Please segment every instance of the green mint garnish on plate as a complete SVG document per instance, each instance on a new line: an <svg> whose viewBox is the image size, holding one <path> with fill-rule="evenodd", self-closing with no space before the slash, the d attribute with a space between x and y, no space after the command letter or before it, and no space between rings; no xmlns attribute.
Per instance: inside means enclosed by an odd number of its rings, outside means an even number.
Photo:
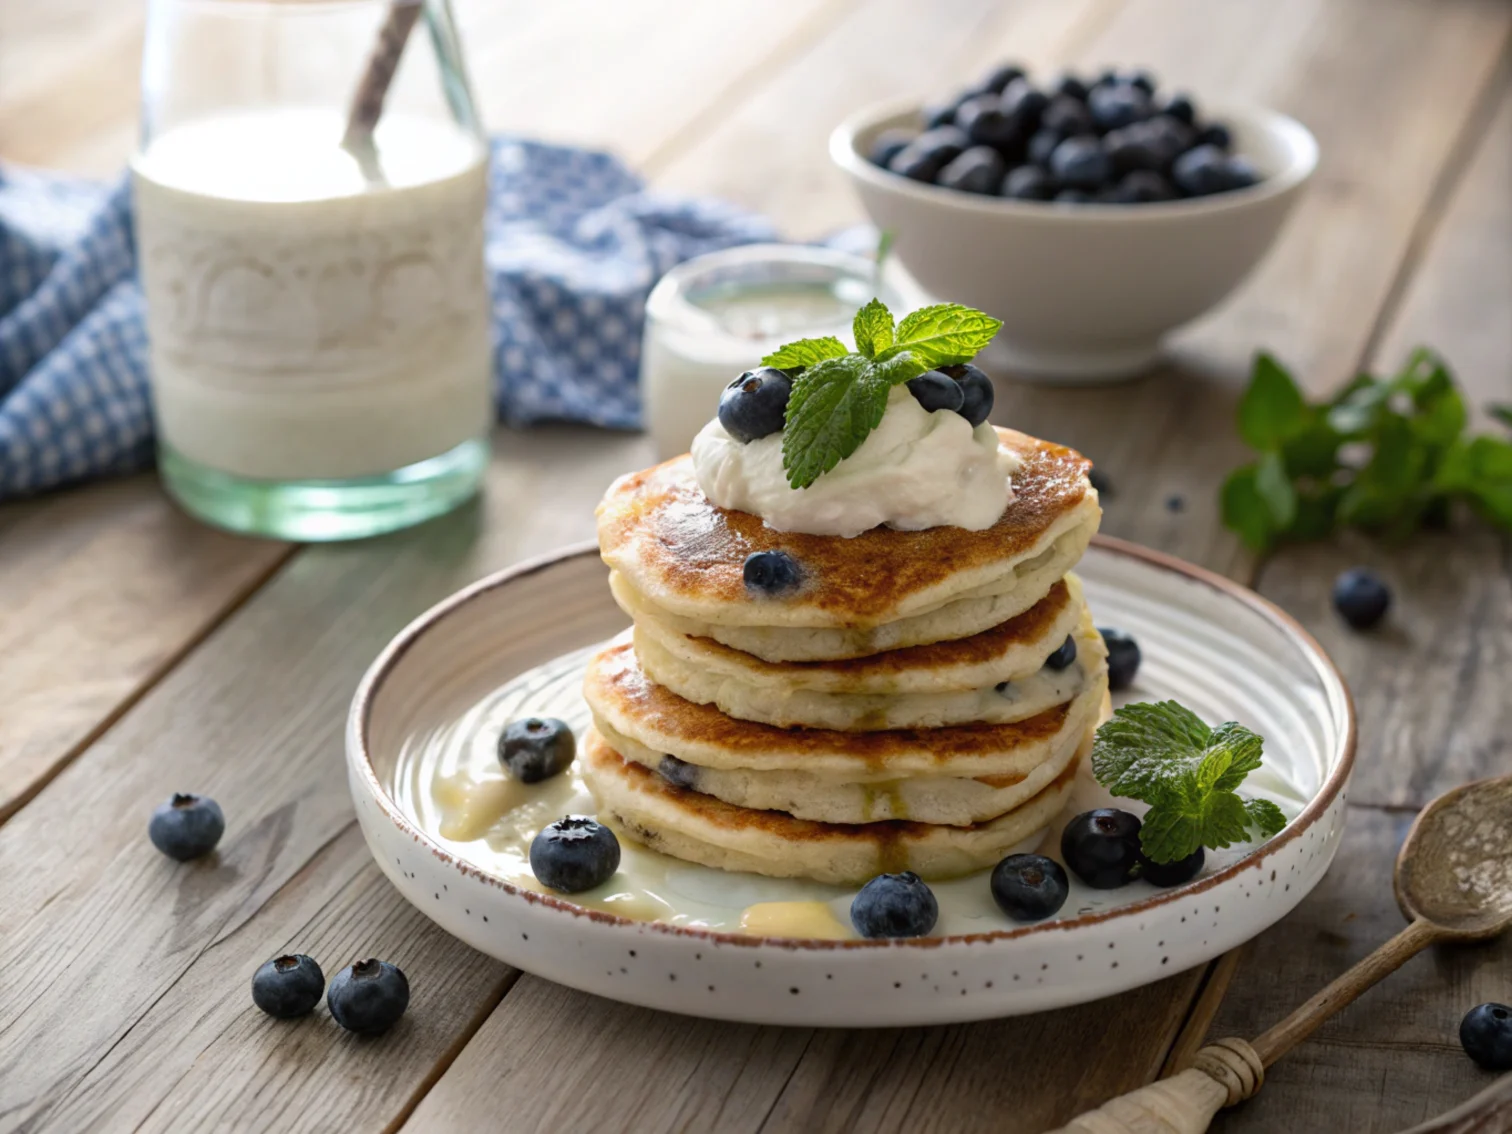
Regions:
<svg viewBox="0 0 1512 1134"><path fill-rule="evenodd" d="M847 352L842 342L832 337L797 340L762 358L763 364L785 370L803 369L795 380L786 412L783 440L783 465L790 487L802 490L853 453L883 419L891 389L935 368L968 362L994 337L1002 322L971 308L956 304L938 304L915 311L896 324L886 306L875 298L857 313L852 327L858 351Z"/></svg>
<svg viewBox="0 0 1512 1134"><path fill-rule="evenodd" d="M1239 433L1260 456L1231 474L1220 491L1223 521L1253 549L1261 552L1281 541L1319 538L1346 527L1359 527L1403 538L1426 523L1444 520L1456 502L1464 502L1494 525L1512 531L1512 440L1488 434L1467 435L1467 407L1446 365L1434 352L1421 348L1413 352L1401 372L1387 378L1361 374L1331 398L1309 403L1289 373L1265 352L1256 356L1250 384L1239 405ZM1491 406L1491 416L1512 427L1512 406Z"/></svg>
<svg viewBox="0 0 1512 1134"><path fill-rule="evenodd" d="M1140 832L1142 851L1157 864L1177 861L1191 855L1201 846L1220 850L1252 836L1269 837L1284 828L1286 820L1279 808L1269 800L1245 798L1237 790L1247 775L1261 765L1263 740L1259 735L1232 721L1212 729L1190 710L1174 701L1132 704L1120 708L1096 732L1091 760L1095 779L1113 794L1150 804Z"/></svg>

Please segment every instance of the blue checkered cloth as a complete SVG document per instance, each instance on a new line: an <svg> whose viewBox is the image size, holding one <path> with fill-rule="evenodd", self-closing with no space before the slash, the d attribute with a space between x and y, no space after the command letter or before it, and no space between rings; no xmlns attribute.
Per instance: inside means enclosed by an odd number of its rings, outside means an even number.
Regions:
<svg viewBox="0 0 1512 1134"><path fill-rule="evenodd" d="M637 378L644 303L650 288L667 269L692 256L744 243L777 239L770 222L720 202L650 193L620 161L606 153L502 138L494 143L486 254L495 316L495 399L500 418L516 425L558 418L620 429L641 424ZM0 500L147 465L154 459L143 297L136 274L128 183L105 184L5 167L0 170Z"/></svg>

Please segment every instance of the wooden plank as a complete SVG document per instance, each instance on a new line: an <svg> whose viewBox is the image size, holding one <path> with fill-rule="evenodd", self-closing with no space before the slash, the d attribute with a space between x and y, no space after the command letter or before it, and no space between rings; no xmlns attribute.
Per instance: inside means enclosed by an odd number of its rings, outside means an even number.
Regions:
<svg viewBox="0 0 1512 1134"><path fill-rule="evenodd" d="M405 911L372 866L353 874L358 854L341 752L344 712L359 675L387 639L430 603L493 568L593 532L592 505L614 474L649 462L649 444L642 438L562 426L500 435L488 493L478 504L415 530L359 545L314 547L302 553L0 830L0 1128L78 1130L89 1116L126 1114L200 1130L215 1125L202 1111L275 1090L287 1114L340 1115L356 1128L383 1125L403 1113L434 1072L439 1054L468 1033L500 988L500 970ZM346 1063L347 1038L331 1027L306 1027L290 1060L236 1057L216 1045L266 1034L245 997L252 965L286 947L329 940L332 971L365 950L414 956L416 1049L396 1042L385 1059ZM229 829L214 861L181 867L156 854L144 836L151 806L174 790L202 790L222 803ZM207 1094L194 1066L213 1048L217 1091ZM372 886L371 896L319 914L331 897ZM347 1077L323 1075L318 1068L335 1059L364 1072ZM303 1088L283 1094L292 1076Z"/></svg>

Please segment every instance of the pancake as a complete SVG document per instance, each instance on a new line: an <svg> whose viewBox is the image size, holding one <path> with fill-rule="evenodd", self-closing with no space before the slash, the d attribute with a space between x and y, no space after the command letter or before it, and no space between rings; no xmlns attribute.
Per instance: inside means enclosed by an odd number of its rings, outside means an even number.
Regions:
<svg viewBox="0 0 1512 1134"><path fill-rule="evenodd" d="M654 753L706 768L771 772L796 770L841 783L876 783L916 776L971 777L1025 775L1063 748L1065 736L1080 737L1096 718L1107 684L1102 672L1072 700L1024 720L1001 724L970 724L939 728L861 732L820 729L788 729L729 717L714 706L691 702L648 679L631 645L619 643L602 650L587 665L583 696L605 734L628 738Z"/></svg>
<svg viewBox="0 0 1512 1134"><path fill-rule="evenodd" d="M949 527L903 532L880 526L850 539L771 530L758 516L713 506L697 487L688 456L621 478L611 486L597 512L602 557L635 595L655 610L712 626L866 631L934 612L965 599L978 601L968 616L963 610L933 629L886 641L862 638L849 653L777 654L720 637L727 644L773 660L856 655L892 647L970 636L1031 608L1080 557L1101 514L1087 475L1090 463L1072 450L1000 428L1002 443L1016 454L1021 465L1013 477L1014 498L994 526L978 532ZM805 581L793 595L753 599L743 584L743 563L750 554L765 550L784 550L799 563ZM1017 569L1039 561L1032 584ZM1014 602L990 602L1016 595ZM1042 558L1061 545L1050 561Z"/></svg>
<svg viewBox="0 0 1512 1134"><path fill-rule="evenodd" d="M1068 635L1063 629L1053 642L1044 643L1032 663L1033 669L1016 678L965 689L912 693L831 693L784 686L773 680L754 685L670 653L641 624L635 629L634 644L642 668L652 680L691 702L715 705L730 717L780 726L862 731L907 728L930 728L979 722L1006 723L1031 717L1074 698L1106 672L1106 648L1084 605L1070 635L1077 643L1077 658L1067 667L1056 671L1044 661L1059 649Z"/></svg>
<svg viewBox="0 0 1512 1134"><path fill-rule="evenodd" d="M624 760L592 729L586 734L580 759L585 781L596 800L598 817L626 837L677 858L728 871L742 871L777 877L804 877L831 884L860 885L879 873L912 870L927 879L952 878L992 866L1011 850L1038 836L1067 803L1078 766L1073 760L1047 787L1017 808L988 821L961 828L897 820L850 825L810 821L779 812L739 808L704 794L674 786L641 764Z"/></svg>
<svg viewBox="0 0 1512 1134"><path fill-rule="evenodd" d="M1078 735L1069 729L1057 736L1049 757L1028 772L982 777L919 776L862 783L847 783L801 771L756 771L703 768L662 754L599 725L599 735L624 759L653 770L671 783L739 807L786 812L794 817L829 823L856 824L890 820L904 820L952 826L970 826L999 816L1026 802L1052 782L1079 755L1089 750L1091 731Z"/></svg>

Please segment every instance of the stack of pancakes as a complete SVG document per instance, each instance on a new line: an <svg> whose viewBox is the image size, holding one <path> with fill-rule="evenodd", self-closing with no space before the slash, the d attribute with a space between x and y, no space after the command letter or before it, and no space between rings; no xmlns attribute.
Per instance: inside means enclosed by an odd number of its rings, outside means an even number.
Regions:
<svg viewBox="0 0 1512 1134"><path fill-rule="evenodd" d="M926 878L952 877L991 866L1060 812L1106 697L1106 653L1071 570L1084 552L1101 516L1087 461L1071 450L1001 429L1001 442L1018 457L1011 502L995 526L980 532L944 527L915 532L876 528L852 539L772 531L757 516L716 507L699 491L688 456L618 480L599 508L599 538L615 598L634 621L633 638L611 644L589 664L584 691L595 721L582 752L583 772L603 819L632 839L681 859L728 870L858 884L880 873L912 870ZM800 567L800 586L773 597L749 590L742 579L746 557L767 549L785 551Z"/></svg>

